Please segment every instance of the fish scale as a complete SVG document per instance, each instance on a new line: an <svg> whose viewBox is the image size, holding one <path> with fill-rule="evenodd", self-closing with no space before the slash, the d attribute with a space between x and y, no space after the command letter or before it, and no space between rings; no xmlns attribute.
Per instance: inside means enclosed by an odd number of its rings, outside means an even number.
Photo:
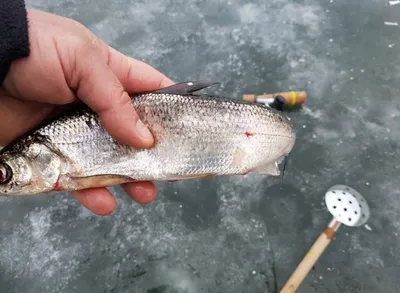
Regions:
<svg viewBox="0 0 400 293"><path fill-rule="evenodd" d="M99 175L103 179L112 176L129 180L174 180L208 176L231 175L253 172L276 175L275 164L290 152L295 142L295 135L290 121L279 112L261 105L238 100L221 98L210 95L196 95L192 92L209 85L196 82L178 84L161 90L136 95L132 97L132 104L141 119L154 135L155 145L149 149L139 149L121 144L113 139L104 129L97 114L86 108L63 116L41 127L32 133L30 137L44 137L46 152L55 152L61 162L57 185L59 189L74 190L78 188L78 181L83 179L86 186L102 186L99 180L85 180ZM2 162L7 161L7 150L0 157ZM30 146L25 146L25 152L30 153ZM23 139L16 144L25 144ZM0 193L2 188L0 183Z"/></svg>

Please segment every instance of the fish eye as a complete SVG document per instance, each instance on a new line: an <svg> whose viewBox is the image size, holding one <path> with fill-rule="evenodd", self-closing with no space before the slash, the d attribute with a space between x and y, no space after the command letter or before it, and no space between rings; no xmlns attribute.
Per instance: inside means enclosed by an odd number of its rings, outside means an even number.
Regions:
<svg viewBox="0 0 400 293"><path fill-rule="evenodd" d="M12 170L9 165L2 163L0 165L0 184L6 184L11 180L12 176L13 175Z"/></svg>

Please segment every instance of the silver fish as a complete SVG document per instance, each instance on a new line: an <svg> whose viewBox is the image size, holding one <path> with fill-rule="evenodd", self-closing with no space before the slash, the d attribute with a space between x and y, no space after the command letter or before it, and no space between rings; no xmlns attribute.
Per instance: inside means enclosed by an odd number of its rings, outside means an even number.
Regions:
<svg viewBox="0 0 400 293"><path fill-rule="evenodd" d="M0 151L0 195L29 195L54 191L70 191L96 187L103 187L135 181L169 181L210 176L237 175L256 173L276 176L280 174L278 164L287 156L294 146L296 136L289 119L276 110L257 104L239 100L221 98L210 95L198 95L193 93L214 84L202 82L185 82L154 91L132 95L132 103L142 121L149 127L155 138L155 145L148 149L137 149L117 142L104 130L97 114L84 106L54 119L31 131L7 146Z"/></svg>

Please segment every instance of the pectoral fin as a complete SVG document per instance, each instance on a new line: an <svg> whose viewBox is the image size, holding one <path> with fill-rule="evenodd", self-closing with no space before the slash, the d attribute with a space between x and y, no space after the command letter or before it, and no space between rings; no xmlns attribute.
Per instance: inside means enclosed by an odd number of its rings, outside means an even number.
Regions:
<svg viewBox="0 0 400 293"><path fill-rule="evenodd" d="M252 170L252 173L265 174L274 176L278 176L280 175L280 171L277 162L261 167L257 168Z"/></svg>
<svg viewBox="0 0 400 293"><path fill-rule="evenodd" d="M77 190L92 188L101 187L105 187L122 184L135 181L135 180L129 177L120 175L107 174L105 175L99 175L87 177L72 177L71 180L72 180L74 185L74 189Z"/></svg>

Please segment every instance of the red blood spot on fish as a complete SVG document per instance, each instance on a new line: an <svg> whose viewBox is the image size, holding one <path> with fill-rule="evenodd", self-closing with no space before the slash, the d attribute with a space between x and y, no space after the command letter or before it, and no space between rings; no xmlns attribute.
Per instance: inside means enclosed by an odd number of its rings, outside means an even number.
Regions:
<svg viewBox="0 0 400 293"><path fill-rule="evenodd" d="M255 134L247 131L246 130L245 135L248 137L252 136Z"/></svg>
<svg viewBox="0 0 400 293"><path fill-rule="evenodd" d="M56 191L62 191L66 189L57 181L57 182L54 187L53 190Z"/></svg>

